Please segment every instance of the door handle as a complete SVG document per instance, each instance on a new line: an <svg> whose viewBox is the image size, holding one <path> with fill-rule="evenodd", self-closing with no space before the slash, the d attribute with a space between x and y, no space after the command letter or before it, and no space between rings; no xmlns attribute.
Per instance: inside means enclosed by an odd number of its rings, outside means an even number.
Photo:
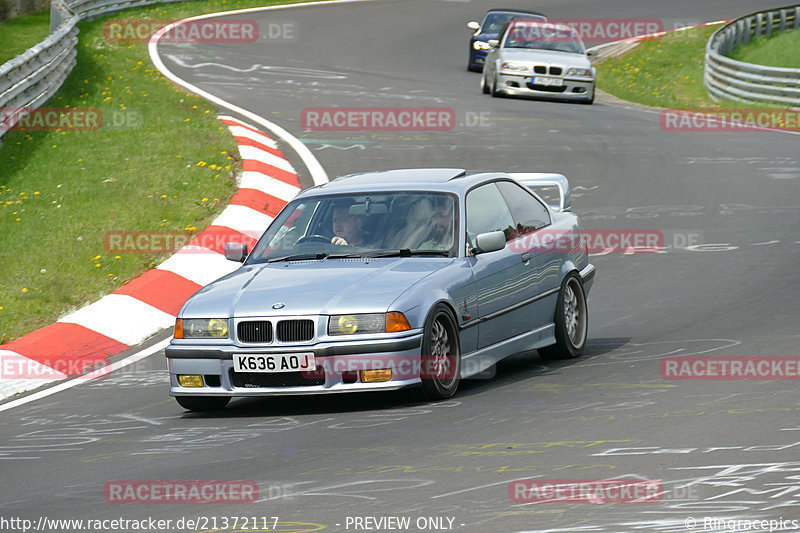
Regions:
<svg viewBox="0 0 800 533"><path fill-rule="evenodd" d="M521 258L522 262L528 262L532 257L531 253L529 252L525 252L527 253L522 254Z"/></svg>

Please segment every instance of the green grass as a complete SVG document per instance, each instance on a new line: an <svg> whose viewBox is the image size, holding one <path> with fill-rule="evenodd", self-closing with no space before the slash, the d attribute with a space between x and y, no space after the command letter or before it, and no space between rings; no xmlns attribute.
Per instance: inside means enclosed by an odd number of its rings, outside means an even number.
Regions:
<svg viewBox="0 0 800 533"><path fill-rule="evenodd" d="M598 88L625 100L651 106L686 109L705 108L716 106L707 94L703 84L703 72L705 44L710 36L719 26L712 26L692 29L668 34L662 37L645 41L631 51L621 56L606 60L598 66Z"/></svg>
<svg viewBox="0 0 800 533"><path fill-rule="evenodd" d="M0 23L0 64L5 63L41 41L49 34L50 13L48 9L43 11L8 20Z"/></svg>
<svg viewBox="0 0 800 533"><path fill-rule="evenodd" d="M158 5L116 13L80 25L77 65L60 91L47 103L47 107L98 108L103 111L105 126L93 131L11 131L0 139L0 311L0 344L51 323L67 312L100 298L163 260L169 254L108 254L104 248L104 235L109 231L200 231L223 209L235 189L236 145L226 128L217 121L215 109L196 96L187 95L157 72L150 63L145 44L113 44L103 38L103 24L106 19L133 18L175 19L201 13L286 2L216 0ZM109 118L129 120L125 126L115 126Z"/></svg>
<svg viewBox="0 0 800 533"><path fill-rule="evenodd" d="M727 99L716 104L706 91L703 81L705 46L711 34L719 28L721 24L671 33L661 37L648 40L623 55L606 60L598 65L598 88L624 100L650 106L677 109L695 109L700 110L750 108L754 105ZM780 37L774 37L761 44L761 38L750 43L756 45L753 51L760 61L748 61L767 64L760 60L772 58L785 64L800 64L800 57L794 51L800 49L800 32L788 32L784 41L777 47L767 43ZM758 107L786 107L779 103L769 104L763 103ZM743 53L741 46L736 50Z"/></svg>
<svg viewBox="0 0 800 533"><path fill-rule="evenodd" d="M753 39L749 44L737 46L730 55L732 59L760 65L789 68L800 68L800 31L793 30L768 36L763 36Z"/></svg>

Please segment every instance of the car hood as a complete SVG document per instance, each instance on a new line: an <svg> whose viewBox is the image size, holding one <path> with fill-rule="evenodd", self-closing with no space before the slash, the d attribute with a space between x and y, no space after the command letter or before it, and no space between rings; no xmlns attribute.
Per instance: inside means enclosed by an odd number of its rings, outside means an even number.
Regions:
<svg viewBox="0 0 800 533"><path fill-rule="evenodd" d="M390 311L389 306L410 287L434 272L452 263L455 259L441 258L415 257L411 258L345 259L282 262L245 266L202 289L188 300L181 312L181 318L286 316ZM284 304L279 310L272 309L274 304Z"/></svg>
<svg viewBox="0 0 800 533"><path fill-rule="evenodd" d="M500 52L501 59L505 61L513 61L552 64L566 67L591 68L591 63L588 57L583 54L560 52L545 50L521 49L515 49L503 48Z"/></svg>

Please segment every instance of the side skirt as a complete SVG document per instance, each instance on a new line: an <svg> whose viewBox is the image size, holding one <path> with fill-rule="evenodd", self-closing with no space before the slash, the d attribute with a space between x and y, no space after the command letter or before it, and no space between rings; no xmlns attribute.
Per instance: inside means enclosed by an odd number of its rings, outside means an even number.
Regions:
<svg viewBox="0 0 800 533"><path fill-rule="evenodd" d="M555 330L555 324L551 323L542 327L501 342L462 356L461 367L461 378L467 378L483 371L510 355L552 345L556 343L554 334Z"/></svg>

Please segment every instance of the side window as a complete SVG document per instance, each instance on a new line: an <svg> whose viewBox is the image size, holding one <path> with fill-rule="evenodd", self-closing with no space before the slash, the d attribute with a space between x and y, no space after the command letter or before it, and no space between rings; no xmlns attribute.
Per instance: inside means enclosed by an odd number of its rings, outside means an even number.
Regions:
<svg viewBox="0 0 800 533"><path fill-rule="evenodd" d="M507 242L515 226L513 218L503 197L495 183L491 183L479 187L469 192L466 198L466 226L469 239L474 242L474 237L478 234L495 231L505 231Z"/></svg>
<svg viewBox="0 0 800 533"><path fill-rule="evenodd" d="M497 185L510 209L514 222L514 226L517 234L523 234L532 232L549 225L551 222L549 213L546 207L524 188L515 183L507 181L497 182Z"/></svg>

